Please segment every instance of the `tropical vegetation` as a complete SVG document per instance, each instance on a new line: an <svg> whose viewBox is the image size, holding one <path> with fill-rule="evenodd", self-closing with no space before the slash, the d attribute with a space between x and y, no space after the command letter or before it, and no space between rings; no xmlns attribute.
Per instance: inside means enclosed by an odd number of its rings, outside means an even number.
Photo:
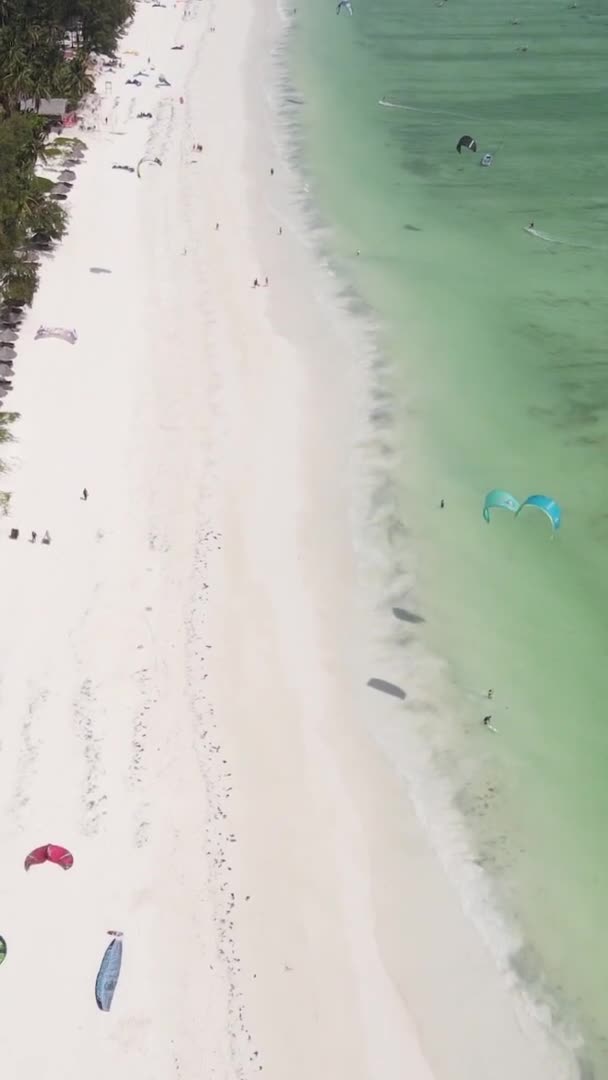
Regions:
<svg viewBox="0 0 608 1080"><path fill-rule="evenodd" d="M133 16L135 0L0 0L0 297L3 302L31 302L37 283L37 268L32 246L33 237L42 235L50 240L59 239L66 228L66 215L62 206L50 198L49 182L35 175L36 162L45 158L50 121L38 114L42 100L52 98L66 98L73 106L94 88L90 68L91 53L113 54L124 25ZM28 112L21 108L28 101Z"/></svg>

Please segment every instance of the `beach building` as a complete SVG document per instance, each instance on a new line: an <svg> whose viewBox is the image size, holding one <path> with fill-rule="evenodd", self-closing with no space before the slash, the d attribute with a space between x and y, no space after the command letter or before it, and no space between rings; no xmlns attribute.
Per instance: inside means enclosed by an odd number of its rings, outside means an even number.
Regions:
<svg viewBox="0 0 608 1080"><path fill-rule="evenodd" d="M53 119L64 119L67 109L67 98L44 98L37 104L34 99L21 99L20 104L20 111L24 112L27 111L36 112L41 116Z"/></svg>

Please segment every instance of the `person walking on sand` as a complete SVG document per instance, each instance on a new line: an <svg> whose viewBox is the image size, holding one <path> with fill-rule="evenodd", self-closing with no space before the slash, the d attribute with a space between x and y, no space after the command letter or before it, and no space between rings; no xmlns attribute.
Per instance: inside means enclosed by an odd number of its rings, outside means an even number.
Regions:
<svg viewBox="0 0 608 1080"><path fill-rule="evenodd" d="M255 277L253 283L253 288L255 288L259 287L259 282L257 277Z"/></svg>
<svg viewBox="0 0 608 1080"><path fill-rule="evenodd" d="M268 287L269 285L269 280L267 276L265 278L265 287Z"/></svg>
<svg viewBox="0 0 608 1080"><path fill-rule="evenodd" d="M32 543L36 543L37 537L37 532L33 530L32 529L31 536L31 541Z"/></svg>
<svg viewBox="0 0 608 1080"><path fill-rule="evenodd" d="M84 487L82 493L82 497L83 501L87 501L88 497L88 491L86 487Z"/></svg>
<svg viewBox="0 0 608 1080"><path fill-rule="evenodd" d="M219 231L220 226L219 222L216 222L215 227L215 231Z"/></svg>

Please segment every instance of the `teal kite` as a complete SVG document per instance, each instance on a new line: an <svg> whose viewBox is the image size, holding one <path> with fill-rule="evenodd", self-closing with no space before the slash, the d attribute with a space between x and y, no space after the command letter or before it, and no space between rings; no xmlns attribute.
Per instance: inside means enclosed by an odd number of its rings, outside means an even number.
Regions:
<svg viewBox="0 0 608 1080"><path fill-rule="evenodd" d="M490 510L500 508L508 510L518 516L525 507L535 507L542 511L551 521L554 533L561 527L561 509L559 505L553 498L543 495L535 494L528 497L520 504L516 498L510 493L500 489L494 489L485 496L483 511L483 517L486 522L490 523Z"/></svg>
<svg viewBox="0 0 608 1080"><path fill-rule="evenodd" d="M483 516L486 522L490 523L490 509L495 509L500 508L508 510L516 514L519 512L520 506L519 502L512 494L500 489L494 489L487 494L485 498L483 510Z"/></svg>

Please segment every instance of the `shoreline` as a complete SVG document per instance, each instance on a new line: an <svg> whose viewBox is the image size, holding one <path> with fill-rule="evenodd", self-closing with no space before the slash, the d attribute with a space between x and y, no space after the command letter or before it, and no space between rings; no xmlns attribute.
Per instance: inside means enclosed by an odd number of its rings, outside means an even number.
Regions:
<svg viewBox="0 0 608 1080"><path fill-rule="evenodd" d="M11 795L1 832L12 869L0 888L10 957L0 974L0 997L12 1021L4 1052L14 1075L27 1078L43 1065L48 1079L103 1075L138 1048L137 1074L195 1075L203 1066L215 1078L284 1077L413 1078L510 1077L567 1076L552 1059L534 1055L482 945L431 851L405 791L367 732L379 718L397 732L404 710L366 689L374 650L358 552L353 550L350 482L362 456L359 425L366 395L362 353L348 353L358 334L343 319L302 241L292 168L269 159L270 117L266 101L250 106L265 71L257 66L277 31L267 10L207 13L217 31L199 35L196 3L177 13L140 6L125 43L158 50L172 79L150 139L128 125L143 96L118 92L111 126L128 135L90 134L90 149L73 195L71 228L43 276L23 333L13 400L21 414L10 449L15 489L8 522L52 531L51 548L9 544L2 590L16 617L1 632L4 714L12 718L0 754L0 776ZM125 964L109 1023L102 1029L87 992L107 924L125 930ZM22 838L44 832L76 849L74 877L21 876ZM142 180L108 173L116 154L137 153L142 143L159 148L164 166ZM78 346L32 340L36 324L66 320L80 332ZM46 1056L53 1030L69 1016L79 1034L73 1055ZM64 976L49 1004L42 974L54 972L60 946ZM24 1047L25 1014L46 1048ZM185 36L185 51L165 60L170 33ZM273 199L278 190L287 213L279 239ZM106 281L84 276L95 262L113 268ZM270 289L251 290L251 281L269 273ZM205 152L190 166L192 143L201 140ZM85 484L91 495L85 507L77 497Z"/></svg>

